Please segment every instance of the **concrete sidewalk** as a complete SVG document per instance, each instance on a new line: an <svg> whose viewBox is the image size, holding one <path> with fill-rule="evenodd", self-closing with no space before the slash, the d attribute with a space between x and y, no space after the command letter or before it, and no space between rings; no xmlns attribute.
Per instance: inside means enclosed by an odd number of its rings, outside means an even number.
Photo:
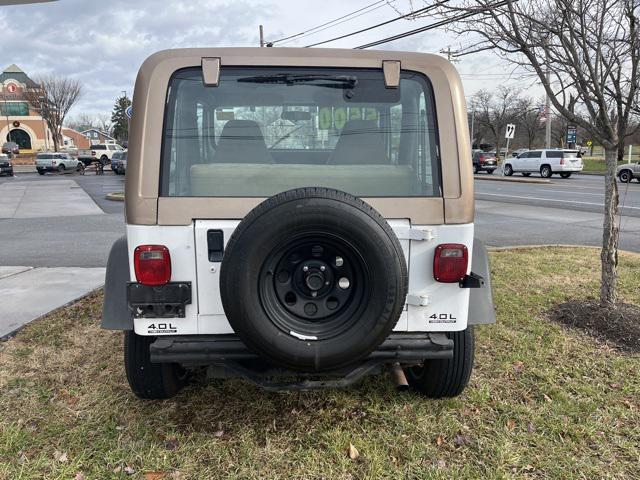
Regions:
<svg viewBox="0 0 640 480"><path fill-rule="evenodd" d="M102 215L103 211L99 208L87 193L73 180L58 180L53 181L47 180L22 182L18 181L0 184L0 197L2 201L0 205L0 218L30 218L93 215Z"/></svg>
<svg viewBox="0 0 640 480"><path fill-rule="evenodd" d="M104 284L105 268L85 268L69 267L47 268L17 267L0 267L0 296L2 300L0 304L0 340L11 335L30 322L87 294Z"/></svg>

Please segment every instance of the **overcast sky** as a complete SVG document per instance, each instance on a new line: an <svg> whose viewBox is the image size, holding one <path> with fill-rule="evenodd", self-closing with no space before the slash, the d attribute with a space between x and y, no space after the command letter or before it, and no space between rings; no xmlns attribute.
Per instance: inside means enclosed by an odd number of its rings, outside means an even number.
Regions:
<svg viewBox="0 0 640 480"><path fill-rule="evenodd" d="M0 6L0 69L15 63L31 76L52 73L74 77L82 81L85 91L82 101L72 111L70 115L110 113L115 99L124 89L131 95L138 68L145 58L158 50L183 47L255 46L259 44L258 24L264 24L266 40L273 40L309 29L371 4L375 0L295 0L254 2L242 1L192 0L60 0L52 3L15 6ZM499 85L514 85L540 96L540 91L531 79L509 74L510 68L490 53L465 56L457 65L462 76L467 97L481 88L493 89ZM288 47L302 46L351 32L392 18L428 4L420 0L389 0L389 4L379 4L358 17L314 34L288 43ZM469 43L468 39L456 39L443 30L433 30L375 48L436 53L450 45L455 49ZM326 47L349 48L430 23L429 17L410 21L404 20L346 39L330 43Z"/></svg>

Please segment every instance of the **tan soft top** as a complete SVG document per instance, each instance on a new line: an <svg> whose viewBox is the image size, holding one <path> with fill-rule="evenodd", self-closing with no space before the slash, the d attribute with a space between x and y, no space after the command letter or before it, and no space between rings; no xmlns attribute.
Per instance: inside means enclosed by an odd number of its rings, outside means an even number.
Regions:
<svg viewBox="0 0 640 480"><path fill-rule="evenodd" d="M282 48L203 48L167 50L156 53L147 59L140 69L135 86L128 156L126 187L126 220L128 224L151 225L186 225L196 218L242 218L264 199L235 197L159 197L159 185L163 121L167 90L171 76L176 70L204 65L211 77L205 75L208 84L216 84L215 74L217 65L222 69L226 66L276 66L382 68L385 61L385 79L392 82L399 72L395 67L399 64L401 70L423 73L431 80L434 92L442 171L443 198L402 197L392 198L363 198L387 218L409 218L414 224L468 223L473 221L474 210L472 165L466 106L461 80L452 64L438 55L406 52L370 50Z"/></svg>

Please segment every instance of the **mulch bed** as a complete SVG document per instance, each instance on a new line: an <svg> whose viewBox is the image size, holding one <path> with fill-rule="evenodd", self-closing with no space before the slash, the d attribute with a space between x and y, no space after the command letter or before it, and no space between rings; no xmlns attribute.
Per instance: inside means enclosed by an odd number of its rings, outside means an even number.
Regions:
<svg viewBox="0 0 640 480"><path fill-rule="evenodd" d="M567 326L579 329L598 339L604 339L625 351L636 353L640 353L640 306L622 303L617 304L615 309L602 308L596 300L590 299L582 301L572 301L560 304L554 307L549 313L551 319Z"/></svg>

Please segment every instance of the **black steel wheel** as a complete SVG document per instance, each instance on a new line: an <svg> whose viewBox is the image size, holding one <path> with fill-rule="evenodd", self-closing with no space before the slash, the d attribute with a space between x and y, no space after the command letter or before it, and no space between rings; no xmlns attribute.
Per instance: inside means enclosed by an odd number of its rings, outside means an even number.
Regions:
<svg viewBox="0 0 640 480"><path fill-rule="evenodd" d="M399 241L387 223L372 207L346 193L322 188L303 188L282 193L263 202L245 217L227 243L220 272L220 286L224 310L233 329L247 346L267 361L290 369L315 372L340 368L356 362L380 345L395 326L404 306L407 288L406 263Z"/></svg>
<svg viewBox="0 0 640 480"><path fill-rule="evenodd" d="M564 172L560 173L561 178L566 179L571 177L571 172Z"/></svg>

